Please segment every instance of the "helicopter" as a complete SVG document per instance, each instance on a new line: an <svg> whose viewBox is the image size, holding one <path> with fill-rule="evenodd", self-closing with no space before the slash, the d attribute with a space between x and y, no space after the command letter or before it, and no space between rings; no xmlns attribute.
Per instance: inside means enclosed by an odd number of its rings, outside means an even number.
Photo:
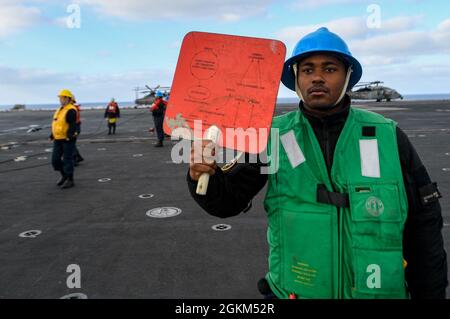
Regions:
<svg viewBox="0 0 450 319"><path fill-rule="evenodd" d="M135 93L136 91L135 107L139 106L140 105L150 105L154 102L155 98L155 95L157 91L161 91L163 94L164 99L168 99L170 95L170 87L168 86L162 86L158 85L154 87L153 88L145 84L145 88L138 87L134 88ZM144 96L140 98L138 97L139 93L144 94L146 94Z"/></svg>
<svg viewBox="0 0 450 319"><path fill-rule="evenodd" d="M385 82L380 81L373 81L371 82L362 82L354 87L361 87L355 91L349 92L350 98L358 100L375 100L380 103L384 98L388 102L394 99L403 99L403 96L395 90L391 88L385 86L379 85Z"/></svg>

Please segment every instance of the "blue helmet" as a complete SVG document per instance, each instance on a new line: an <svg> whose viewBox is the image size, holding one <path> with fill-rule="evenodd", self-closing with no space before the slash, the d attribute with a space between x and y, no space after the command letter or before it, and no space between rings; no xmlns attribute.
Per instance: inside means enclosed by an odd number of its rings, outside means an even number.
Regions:
<svg viewBox="0 0 450 319"><path fill-rule="evenodd" d="M327 28L323 27L305 36L296 44L291 57L284 64L281 82L288 88L295 91L295 76L292 65L296 63L303 58L314 53L334 53L344 58L352 68L352 72L347 89L351 89L360 79L362 75L362 67L358 60L353 57L346 44L337 34L330 32Z"/></svg>
<svg viewBox="0 0 450 319"><path fill-rule="evenodd" d="M163 97L164 95L161 91L157 91L155 94L155 97Z"/></svg>

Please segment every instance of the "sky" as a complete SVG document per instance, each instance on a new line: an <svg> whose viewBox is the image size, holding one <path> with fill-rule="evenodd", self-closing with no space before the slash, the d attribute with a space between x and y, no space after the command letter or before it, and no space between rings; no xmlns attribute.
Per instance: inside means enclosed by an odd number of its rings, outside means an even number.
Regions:
<svg viewBox="0 0 450 319"><path fill-rule="evenodd" d="M113 96L120 101L132 101L135 97L135 86L171 85L183 37L189 31L202 31L282 40L287 48L287 59L300 38L322 26L326 26L345 40L353 54L363 65L363 81L383 80L385 85L396 89L402 94L419 94L450 93L450 0L392 0L388 1L340 0L130 0L84 0L72 1L40 0L0 0L0 104L23 104L57 103L56 93L64 87L72 90L80 103L107 101ZM294 97L295 93L280 84L279 97Z"/></svg>

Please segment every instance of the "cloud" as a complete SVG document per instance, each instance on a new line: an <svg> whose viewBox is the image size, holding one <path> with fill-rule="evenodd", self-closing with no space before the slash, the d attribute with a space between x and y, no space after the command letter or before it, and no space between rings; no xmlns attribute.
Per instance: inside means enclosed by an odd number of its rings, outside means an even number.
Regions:
<svg viewBox="0 0 450 319"><path fill-rule="evenodd" d="M364 71L363 80L364 81L382 80L386 86L394 88L402 94L420 94L425 92L430 93L449 93L448 78L448 74L450 74L450 64L448 61L423 63L424 62L411 61L400 65L374 65L366 67Z"/></svg>
<svg viewBox="0 0 450 319"><path fill-rule="evenodd" d="M368 6L373 4L377 4L377 1L369 0L295 0L291 5L294 9L305 10L314 10L322 7L342 5L344 6L361 4L362 5L366 5ZM403 2L406 2L406 5L412 5L425 1L423 0L403 0Z"/></svg>
<svg viewBox="0 0 450 319"><path fill-rule="evenodd" d="M165 0L130 0L126 1L118 0L80 0L80 3L94 7L103 14L129 20L149 20L189 18L202 19L219 19L223 21L233 22L246 17L258 15L265 13L267 5L274 0L251 0L247 1L235 0L173 0L169 1Z"/></svg>
<svg viewBox="0 0 450 319"><path fill-rule="evenodd" d="M0 9L0 38L6 37L11 35L22 30L27 29L41 22L42 21L41 12L38 8L34 7L30 7L20 4L16 4L12 1L5 1L3 0Z"/></svg>
<svg viewBox="0 0 450 319"><path fill-rule="evenodd" d="M293 26L281 29L276 36L286 43L291 52L293 47L300 38L322 26L327 26L331 31L340 35L347 43L354 56L362 63L364 71L362 81L382 80L387 85L407 94L428 92L429 93L438 93L449 92L448 79L450 72L450 63L448 59L450 52L450 19L443 20L432 29L421 27L425 16L418 15L414 16L398 16L390 19L382 20L380 29L373 29L367 28L365 17L349 17L333 20L320 24ZM281 94L285 93L282 88Z"/></svg>
<svg viewBox="0 0 450 319"><path fill-rule="evenodd" d="M293 7L299 9L316 9L320 7L335 5L345 4L347 4L369 3L368 2L367 0L299 0L293 3Z"/></svg>
<svg viewBox="0 0 450 319"><path fill-rule="evenodd" d="M443 21L438 25L437 30L440 32L450 32L450 19L447 19Z"/></svg>
<svg viewBox="0 0 450 319"><path fill-rule="evenodd" d="M450 47L449 43L441 43L435 40L437 35L422 31L412 31L408 32L402 32L391 34L383 35L361 40L355 40L348 43L352 47L355 54L362 55L389 56L387 57L400 56L414 56L428 54L442 53L442 50L449 49Z"/></svg>
<svg viewBox="0 0 450 319"><path fill-rule="evenodd" d="M416 27L423 21L424 17L420 15L416 15L418 16L400 16L389 19L385 21L382 18L381 22L381 26L380 30L384 32L390 32L407 31L415 28Z"/></svg>
<svg viewBox="0 0 450 319"><path fill-rule="evenodd" d="M72 81L73 76L66 74L62 74L52 71L43 69L33 68L14 68L10 67L0 66L0 86L17 85L23 86L36 85L51 85L57 83L63 83L68 81ZM7 94L0 94L1 95L7 96Z"/></svg>
<svg viewBox="0 0 450 319"><path fill-rule="evenodd" d="M362 65L366 67L371 66L391 66L395 64L402 64L406 63L410 61L410 58L406 57L397 57L375 56L363 56L363 55L358 57L358 59Z"/></svg>
<svg viewBox="0 0 450 319"><path fill-rule="evenodd" d="M450 19L440 23L435 30L427 31L420 31L420 30L396 32L389 34L384 34L363 39L350 40L348 44L354 54L361 57L363 59L370 60L382 59L396 61L403 61L417 57L426 56L430 58L437 55L450 54Z"/></svg>
<svg viewBox="0 0 450 319"><path fill-rule="evenodd" d="M381 28L377 29L368 28L364 17L350 17L334 20L319 24L300 26L295 26L282 29L277 34L280 39L287 43L288 47L293 48L294 44L302 37L307 34L316 30L321 26L325 26L342 37L347 43L352 52L365 66L374 65L400 64L405 63L418 56L450 53L450 19L444 20L437 26L435 30L427 31L423 31L418 29L424 16L399 16L381 22Z"/></svg>
<svg viewBox="0 0 450 319"><path fill-rule="evenodd" d="M298 26L293 26L284 28L277 32L277 36L282 40L291 45L295 44L300 38L307 34L316 30L321 27L326 27L331 31L338 34L347 41L354 39L358 39L365 38L370 36L410 30L416 27L423 20L423 16L400 16L385 20L381 20L381 28L369 28L367 25L367 18L362 16L358 16L356 17L347 17L317 24ZM443 26L444 29L447 26Z"/></svg>
<svg viewBox="0 0 450 319"><path fill-rule="evenodd" d="M96 56L102 58L108 58L112 56L112 52L107 50L103 50L96 52Z"/></svg>
<svg viewBox="0 0 450 319"><path fill-rule="evenodd" d="M330 29L330 31L334 32L338 34L342 37L346 39L351 38L358 38L364 36L367 32L367 28L365 24L365 19L362 17L349 17L330 21L324 23L300 26L292 26L284 28L277 32L277 37L291 46L297 42L301 38L307 34L312 32L316 30L321 27L326 27Z"/></svg>
<svg viewBox="0 0 450 319"><path fill-rule="evenodd" d="M179 50L181 48L182 42L179 40L175 40L177 41L174 41L170 43L169 43L168 47L171 49L175 49Z"/></svg>
<svg viewBox="0 0 450 319"><path fill-rule="evenodd" d="M50 103L55 102L57 91L64 87L71 89L77 97L80 102L86 102L105 101L111 98L112 91L118 100L125 101L132 101L135 97L135 93L131 90L137 86L142 86L146 84L152 86L159 84L163 86L172 84L173 70L163 69L155 69L133 70L126 72L106 74L80 74L55 72L47 69L29 68L13 68L4 66L0 66L0 105L6 104L27 103ZM151 79L158 79L159 83L153 83Z"/></svg>

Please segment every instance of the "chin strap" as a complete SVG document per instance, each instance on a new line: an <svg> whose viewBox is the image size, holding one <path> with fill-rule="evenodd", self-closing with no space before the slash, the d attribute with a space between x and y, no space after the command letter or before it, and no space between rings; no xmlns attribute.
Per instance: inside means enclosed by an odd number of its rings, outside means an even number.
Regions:
<svg viewBox="0 0 450 319"><path fill-rule="evenodd" d="M344 96L347 91L348 84L349 84L350 77L353 71L352 66L350 66L347 71L346 79L341 93L339 97L335 103L334 103L333 107L340 103ZM298 71L298 67L297 63L296 63L292 65L295 77L295 90L300 99L304 102L304 99L301 92L299 87L298 86L297 75Z"/></svg>
<svg viewBox="0 0 450 319"><path fill-rule="evenodd" d="M297 74L298 72L298 64L296 63L295 62L292 66L294 72L295 78L295 90L299 98L304 102L304 99L301 92L299 87L298 86Z"/></svg>
<svg viewBox="0 0 450 319"><path fill-rule="evenodd" d="M352 66L349 66L346 77L345 83L341 93L339 97L334 105L335 106L340 103L343 98L344 97L346 92L347 92L347 88L349 83L350 77L353 71Z"/></svg>

